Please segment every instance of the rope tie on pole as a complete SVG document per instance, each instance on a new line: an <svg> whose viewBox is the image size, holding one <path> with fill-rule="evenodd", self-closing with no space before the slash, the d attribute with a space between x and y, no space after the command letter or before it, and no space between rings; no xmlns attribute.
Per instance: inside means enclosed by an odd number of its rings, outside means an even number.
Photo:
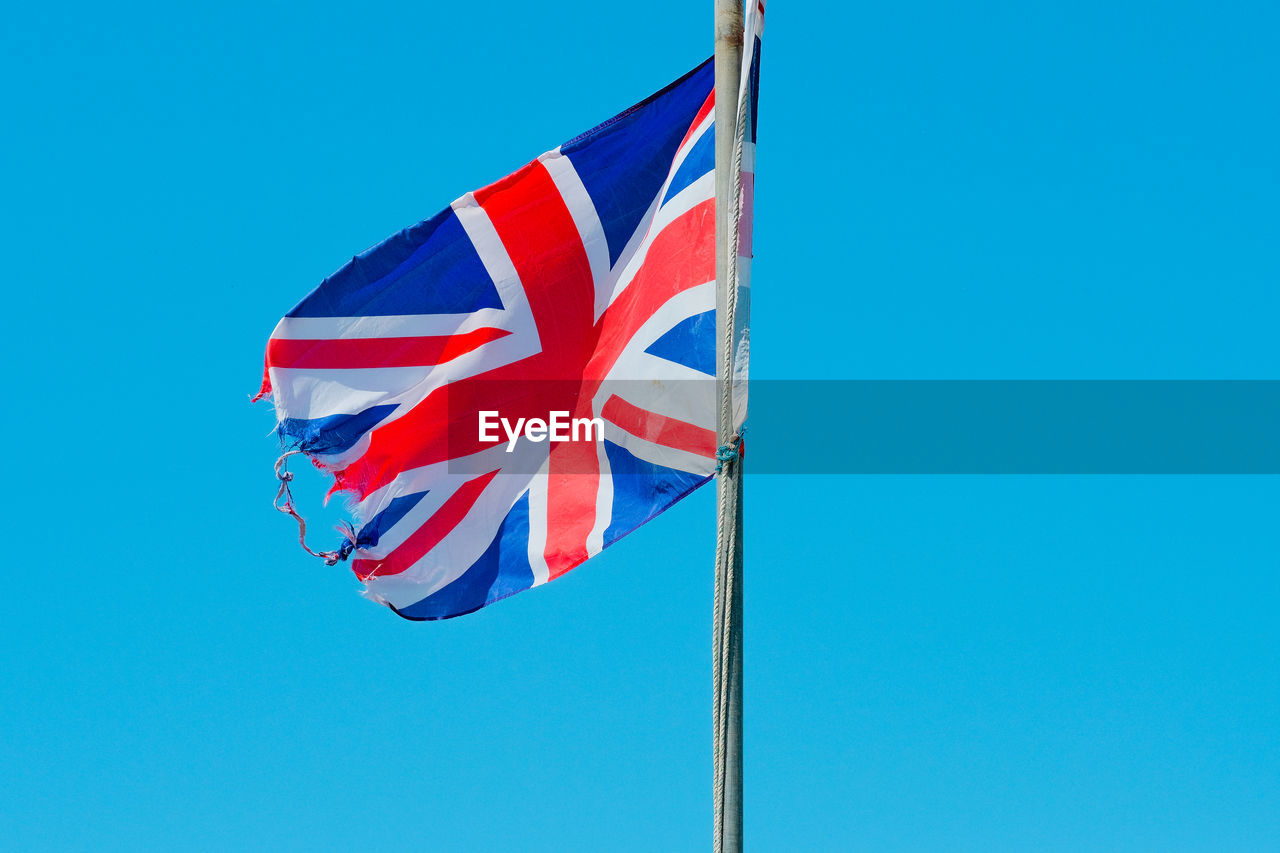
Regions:
<svg viewBox="0 0 1280 853"><path fill-rule="evenodd" d="M308 554L323 559L326 565L331 566L347 559L354 549L355 534L348 526L339 528L345 537L341 547L334 551L314 551L306 543L306 523L303 517L296 511L289 483L293 480L293 474L287 470L287 461L290 456L303 452L295 449L286 452L279 457L275 464L275 474L280 484L273 505L275 509L294 518L299 526L299 544Z"/></svg>
<svg viewBox="0 0 1280 853"><path fill-rule="evenodd" d="M731 463L744 454L744 444L742 439L746 431L745 427L732 436L729 443L721 445L717 448L715 455L717 462L715 470L717 474L721 474L727 463Z"/></svg>

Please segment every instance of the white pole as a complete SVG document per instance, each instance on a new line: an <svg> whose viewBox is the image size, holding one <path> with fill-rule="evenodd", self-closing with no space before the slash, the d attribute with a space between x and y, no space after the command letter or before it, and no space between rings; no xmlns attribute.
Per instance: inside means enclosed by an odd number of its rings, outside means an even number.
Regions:
<svg viewBox="0 0 1280 853"><path fill-rule="evenodd" d="M742 605L742 458L724 462L717 484L718 518L715 593L713 620L713 786L714 820L713 850L717 853L740 853L742 846L742 716L743 658ZM733 165L743 41L743 9L740 0L715 0L715 156L718 392L721 403L717 430L720 447L735 447L732 399L733 334L729 288L736 285L736 242L730 242L731 211L738 202L738 177L733 174Z"/></svg>

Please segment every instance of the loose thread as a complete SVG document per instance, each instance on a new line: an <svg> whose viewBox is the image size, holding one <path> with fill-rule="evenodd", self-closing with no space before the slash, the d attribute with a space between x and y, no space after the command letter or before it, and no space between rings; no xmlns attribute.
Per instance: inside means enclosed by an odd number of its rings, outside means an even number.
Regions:
<svg viewBox="0 0 1280 853"><path fill-rule="evenodd" d="M338 550L315 552L306 543L306 521L296 510L289 483L293 480L293 474L287 470L287 461L290 456L303 452L295 449L286 452L280 456L275 464L275 474L280 483L273 505L279 512L289 515L296 520L299 527L299 545L310 555L323 559L326 565L331 566L347 559L354 548L354 536L349 533Z"/></svg>

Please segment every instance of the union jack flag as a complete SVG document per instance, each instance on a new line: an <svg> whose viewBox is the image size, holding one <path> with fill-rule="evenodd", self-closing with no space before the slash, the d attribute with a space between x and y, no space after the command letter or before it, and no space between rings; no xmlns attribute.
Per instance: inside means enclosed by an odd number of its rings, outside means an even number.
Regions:
<svg viewBox="0 0 1280 853"><path fill-rule="evenodd" d="M710 60L648 99L358 256L320 284L279 322L268 343L261 397L273 396L281 442L334 476L333 490L351 497L355 523L336 552L365 584L366 595L411 620L458 616L559 576L651 519L712 477L716 463L714 360L715 305L713 72ZM513 442L483 440L476 425L486 411L513 422L562 413L603 424L603 434L540 442L532 432Z"/></svg>

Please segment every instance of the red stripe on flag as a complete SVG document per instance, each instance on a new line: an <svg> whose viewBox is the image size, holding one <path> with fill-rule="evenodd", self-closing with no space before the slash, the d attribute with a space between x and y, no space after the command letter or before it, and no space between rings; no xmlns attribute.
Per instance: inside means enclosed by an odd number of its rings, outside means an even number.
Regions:
<svg viewBox="0 0 1280 853"><path fill-rule="evenodd" d="M650 442L672 448L686 451L702 457L713 457L717 447L715 431L680 420L648 411L635 406L615 394L609 398L602 410L602 417L629 433Z"/></svg>
<svg viewBox="0 0 1280 853"><path fill-rule="evenodd" d="M694 132L710 112L714 105L714 90L706 99L695 117L677 149L682 148L689 140ZM707 132L714 132L710 130Z"/></svg>
<svg viewBox="0 0 1280 853"><path fill-rule="evenodd" d="M586 543L595 523L600 479L600 471L597 442L589 438L554 445L550 450L547 488L547 526L544 556L548 569L548 579L554 579L589 558ZM572 414L574 418L591 418L590 400L584 399Z"/></svg>
<svg viewBox="0 0 1280 853"><path fill-rule="evenodd" d="M268 367L302 369L366 369L442 365L487 343L509 335L510 331L486 327L458 335L444 336L325 339L270 339L267 352Z"/></svg>
<svg viewBox="0 0 1280 853"><path fill-rule="evenodd" d="M544 349L527 367L540 379L553 381L544 388L545 397L561 398L556 392L563 385L564 398L542 400L551 409L572 411L575 417L590 417L589 400L576 397L574 383L595 348L594 282L579 230L545 166L537 161L511 178L476 194L508 252L527 294ZM551 580L587 559L586 541L594 525L599 478L597 451L593 442L573 442L558 445L550 452L548 486L548 526L544 553Z"/></svg>
<svg viewBox="0 0 1280 853"><path fill-rule="evenodd" d="M272 393L272 387L269 375L269 361L264 367L263 378L259 392L250 400L253 404L264 398Z"/></svg>
<svg viewBox="0 0 1280 853"><path fill-rule="evenodd" d="M519 277L534 317L543 349L538 379L571 379L577 376L594 346L593 326L595 297L592 270L578 228L545 165L536 160L515 173L473 194L489 217Z"/></svg>
<svg viewBox="0 0 1280 853"><path fill-rule="evenodd" d="M423 525L418 528L397 548L381 560L359 559L352 561L352 569L363 582L374 575L381 577L402 573L442 541L470 511L486 487L499 472L494 471L462 484Z"/></svg>

